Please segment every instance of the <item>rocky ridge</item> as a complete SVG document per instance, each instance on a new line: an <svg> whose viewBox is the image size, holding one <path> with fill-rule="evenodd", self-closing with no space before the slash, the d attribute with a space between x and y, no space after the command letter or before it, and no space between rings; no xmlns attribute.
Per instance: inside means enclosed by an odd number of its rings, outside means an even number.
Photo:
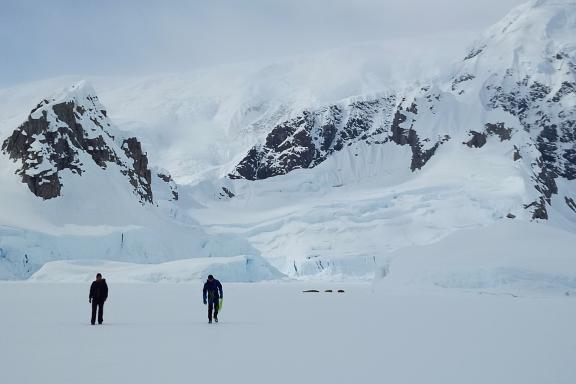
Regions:
<svg viewBox="0 0 576 384"><path fill-rule="evenodd" d="M62 174L68 173L81 177L87 172L89 163L93 163L102 170L112 169L123 174L141 203L150 203L154 201L152 186L152 174L148 164L148 159L138 139L134 137L122 137L121 133L114 127L92 87L84 82L72 86L60 95L53 98L44 100L33 109L25 122L18 127L2 144L2 151L14 161L20 164L17 173L33 194L45 200L60 197L65 187L62 182ZM177 189L169 174L165 171L159 175L160 179L169 184L173 194L173 199L177 199Z"/></svg>

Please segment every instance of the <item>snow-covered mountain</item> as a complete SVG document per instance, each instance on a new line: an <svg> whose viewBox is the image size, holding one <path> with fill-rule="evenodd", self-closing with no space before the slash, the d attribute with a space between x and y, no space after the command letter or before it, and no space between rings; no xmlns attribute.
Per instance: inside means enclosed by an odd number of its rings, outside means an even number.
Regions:
<svg viewBox="0 0 576 384"><path fill-rule="evenodd" d="M110 171L124 175L141 202L153 203L152 180L152 173L148 167L148 158L142 150L140 142L134 137L122 138L119 132L115 132L106 111L99 101L93 89L83 81L73 86L62 94L49 100L44 100L33 109L25 122L18 128L2 143L2 150L13 160L19 163L18 175L22 176L22 182L26 183L33 194L44 199L49 199L61 196L64 178L71 175L83 176L94 164L102 169L118 168ZM164 182L170 182L170 176L165 174Z"/></svg>
<svg viewBox="0 0 576 384"><path fill-rule="evenodd" d="M216 264L226 265L229 273L238 275L247 280L259 279L268 267L263 260L256 269L250 267L253 260L260 260L259 252L243 240L228 236L209 236L190 217L181 217L178 212L178 187L167 170L149 167L147 156L137 138L122 133L112 122L92 87L83 81L50 98L41 101L30 113L25 121L13 130L2 144L0 197L0 210L2 217L0 224L0 278L26 277L37 270L46 262L63 259L103 259L155 263L179 259L223 256ZM280 276L271 266L272 276ZM239 257L243 257L244 263L239 263Z"/></svg>
<svg viewBox="0 0 576 384"><path fill-rule="evenodd" d="M138 79L92 79L109 108L107 113L92 88L83 82L33 107L48 89L57 88L72 79L57 79L0 90L1 195L0 264L14 276L27 276L48 260L86 258L138 262L156 262L200 256L262 255L276 270L293 277L326 276L372 276L392 251L432 243L462 229L489 226L500 220L534 220L572 231L576 231L576 14L576 3L571 0L533 0L518 8L489 30L443 75L403 84L373 81L360 64L347 71L329 71L325 61L312 67L293 63L238 71ZM128 252L122 232L138 233ZM87 255L76 258L77 245L82 243ZM30 244L44 237L38 249ZM116 129L111 118L127 133Z"/></svg>
<svg viewBox="0 0 576 384"><path fill-rule="evenodd" d="M458 229L490 225L499 220L546 220L550 224L573 230L576 222L576 157L576 50L573 36L576 29L576 3L569 1L530 1L513 11L475 43L450 72L426 84L350 98L320 107L306 108L271 128L268 135L250 149L221 183L237 197L238 217L233 226L272 258L279 269L295 276L311 273L360 274L371 271L371 260L396 249L433 242ZM266 215L266 223L243 219L241 215L255 215L263 206L278 213ZM226 232L231 218L223 213L220 221L210 218L204 219L218 231Z"/></svg>
<svg viewBox="0 0 576 384"><path fill-rule="evenodd" d="M526 204L534 219L547 219L553 195L559 195L559 205L566 205L576 213L573 181L576 177L576 62L574 37L576 22L576 4L572 1L534 1L517 9L488 31L485 37L475 44L451 76L419 89L404 90L394 94L362 97L302 112L292 119L282 122L272 129L263 143L254 146L235 168L229 177L257 180L285 174L297 169L316 167L335 152L362 142L368 145L408 146L412 154L408 167L414 172L421 169L435 155L442 157L441 145L451 141L468 146L473 151L486 145L489 136L491 146L495 141L507 142L511 153L510 161L521 161L538 195Z"/></svg>

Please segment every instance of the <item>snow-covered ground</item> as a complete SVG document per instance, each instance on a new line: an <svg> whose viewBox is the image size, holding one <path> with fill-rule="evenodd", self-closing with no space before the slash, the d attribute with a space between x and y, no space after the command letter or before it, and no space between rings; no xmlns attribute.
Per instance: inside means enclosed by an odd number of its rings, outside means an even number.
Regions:
<svg viewBox="0 0 576 384"><path fill-rule="evenodd" d="M400 249L381 261L380 275L377 280L383 289L442 291L447 289L519 296L556 296L569 295L576 296L576 264L573 250L576 239L574 233L555 228L551 226L528 223L518 223L511 220L482 228L462 230L450 235L438 242L421 246Z"/></svg>
<svg viewBox="0 0 576 384"><path fill-rule="evenodd" d="M440 293L396 293L376 288L370 284L259 283L255 284L224 284L225 300L220 324L207 325L200 284L120 284L109 278L110 298L105 308L105 325L89 326L88 284L0 283L0 367L0 378L3 383L169 383L192 382L251 383L401 383L484 384L488 383L569 384L576 382L576 337L573 329L576 318L575 297L538 298L485 295L452 291ZM344 288L345 293L301 293L309 288L322 290Z"/></svg>

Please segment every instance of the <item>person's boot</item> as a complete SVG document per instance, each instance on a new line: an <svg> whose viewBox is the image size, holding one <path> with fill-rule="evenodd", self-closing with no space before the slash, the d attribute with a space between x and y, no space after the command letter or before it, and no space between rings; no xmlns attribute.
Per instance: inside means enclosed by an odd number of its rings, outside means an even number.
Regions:
<svg viewBox="0 0 576 384"><path fill-rule="evenodd" d="M214 319L216 324L217 322L218 324L218 318L216 317Z"/></svg>

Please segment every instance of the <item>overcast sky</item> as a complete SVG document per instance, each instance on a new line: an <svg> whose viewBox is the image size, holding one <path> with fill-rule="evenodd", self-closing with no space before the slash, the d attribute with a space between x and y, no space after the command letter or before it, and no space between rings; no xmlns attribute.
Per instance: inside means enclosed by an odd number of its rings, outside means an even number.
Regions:
<svg viewBox="0 0 576 384"><path fill-rule="evenodd" d="M512 8L526 0L240 0L177 0L173 1L123 0L0 0L0 86L61 75L115 75L189 70L202 67L238 62L275 60L280 58L313 54L317 52L368 42L404 47L412 53L425 48L443 57L460 56L463 49L488 26L499 20ZM395 49L393 55L402 55L402 49Z"/></svg>

